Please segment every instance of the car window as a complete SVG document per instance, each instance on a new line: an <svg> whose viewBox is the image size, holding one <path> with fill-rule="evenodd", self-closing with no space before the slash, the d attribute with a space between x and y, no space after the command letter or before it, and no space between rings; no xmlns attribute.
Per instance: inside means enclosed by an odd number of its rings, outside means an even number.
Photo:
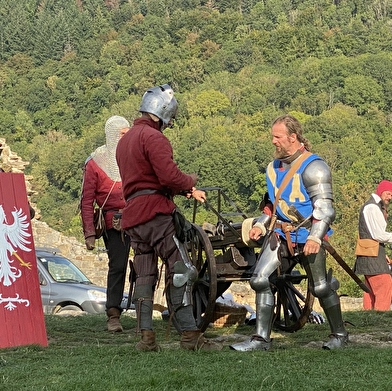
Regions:
<svg viewBox="0 0 392 391"><path fill-rule="evenodd" d="M39 270L38 272L40 285L44 286L47 285L47 282L45 278L41 272Z"/></svg>
<svg viewBox="0 0 392 391"><path fill-rule="evenodd" d="M58 256L38 256L46 270L49 272L53 279L59 282L90 283L89 279L70 261L68 259Z"/></svg>

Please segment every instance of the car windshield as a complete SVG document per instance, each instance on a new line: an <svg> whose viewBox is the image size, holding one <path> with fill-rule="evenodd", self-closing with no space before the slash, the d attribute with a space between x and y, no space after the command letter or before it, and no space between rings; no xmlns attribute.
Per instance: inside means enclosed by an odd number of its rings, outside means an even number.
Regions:
<svg viewBox="0 0 392 391"><path fill-rule="evenodd" d="M54 255L52 256L38 256L40 260L46 269L50 274L55 281L60 282L70 282L87 284L91 284L91 281L71 262L67 259L59 256Z"/></svg>

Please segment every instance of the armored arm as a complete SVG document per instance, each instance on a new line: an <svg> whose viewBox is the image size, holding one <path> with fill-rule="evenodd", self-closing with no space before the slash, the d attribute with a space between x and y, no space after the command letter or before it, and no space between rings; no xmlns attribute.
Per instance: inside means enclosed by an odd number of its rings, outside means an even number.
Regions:
<svg viewBox="0 0 392 391"><path fill-rule="evenodd" d="M330 169L324 160L319 159L313 161L307 166L302 175L303 182L306 189L312 202L313 208L313 213L312 224L308 238L309 239L321 244L322 240L327 232L331 224L335 218L335 211L333 207L332 179Z"/></svg>
<svg viewBox="0 0 392 391"><path fill-rule="evenodd" d="M260 208L263 212L261 216L258 218L256 222L253 226L259 228L261 231L261 236L265 235L271 219L272 211L272 204L269 198L268 191L264 196L262 201L260 204Z"/></svg>

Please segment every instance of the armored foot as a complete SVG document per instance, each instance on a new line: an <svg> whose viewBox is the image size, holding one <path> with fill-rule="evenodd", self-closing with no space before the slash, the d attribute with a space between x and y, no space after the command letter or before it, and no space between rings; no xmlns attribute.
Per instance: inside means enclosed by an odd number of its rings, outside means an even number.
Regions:
<svg viewBox="0 0 392 391"><path fill-rule="evenodd" d="M269 341L258 335L253 335L249 340L231 345L230 346L231 349L238 351L244 351L264 350L268 350L271 348L272 340L269 340Z"/></svg>
<svg viewBox="0 0 392 391"><path fill-rule="evenodd" d="M329 350L341 348L345 346L348 342L348 334L330 334L329 336L329 340L323 344L322 348L326 350Z"/></svg>

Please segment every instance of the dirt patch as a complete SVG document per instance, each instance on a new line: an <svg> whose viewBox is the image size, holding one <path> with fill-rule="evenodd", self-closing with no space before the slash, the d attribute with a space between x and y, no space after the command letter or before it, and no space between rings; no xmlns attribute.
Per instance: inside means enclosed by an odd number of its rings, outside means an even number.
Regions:
<svg viewBox="0 0 392 391"><path fill-rule="evenodd" d="M377 332L373 333L365 333L352 335L349 339L350 343L358 344L375 346L380 347L392 347L392 333L386 332L384 333Z"/></svg>

